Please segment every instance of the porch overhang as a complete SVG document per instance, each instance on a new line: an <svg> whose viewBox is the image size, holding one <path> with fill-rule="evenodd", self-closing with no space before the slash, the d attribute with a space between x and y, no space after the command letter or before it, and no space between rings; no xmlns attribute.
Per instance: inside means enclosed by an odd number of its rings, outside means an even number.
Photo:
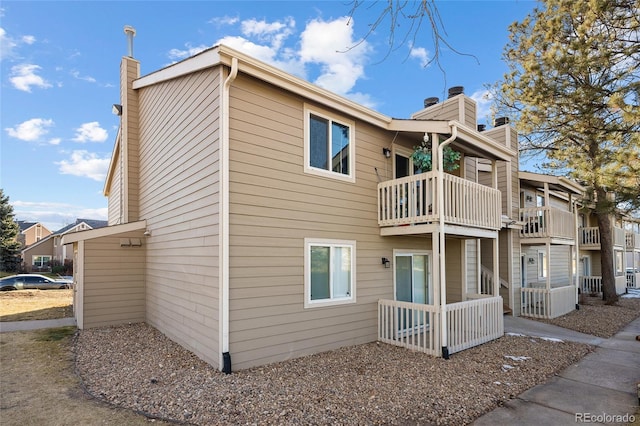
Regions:
<svg viewBox="0 0 640 426"><path fill-rule="evenodd" d="M407 226L396 226L380 228L380 236L422 236L435 233L439 225L436 223L430 223L428 224L419 224ZM444 233L449 236L456 236L474 238L498 238L498 231L494 230L455 225L449 225L445 224Z"/></svg>
<svg viewBox="0 0 640 426"><path fill-rule="evenodd" d="M142 220L125 224L111 226L66 234L62 238L62 244L69 244L81 241L110 236L138 231L146 229L146 220Z"/></svg>

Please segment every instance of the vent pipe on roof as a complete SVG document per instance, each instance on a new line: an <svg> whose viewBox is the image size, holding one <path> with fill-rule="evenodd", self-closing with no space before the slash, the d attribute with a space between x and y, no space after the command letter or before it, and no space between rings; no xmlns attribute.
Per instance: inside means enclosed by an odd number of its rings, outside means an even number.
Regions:
<svg viewBox="0 0 640 426"><path fill-rule="evenodd" d="M437 104L439 102L439 98L437 97L430 97L424 99L424 108Z"/></svg>
<svg viewBox="0 0 640 426"><path fill-rule="evenodd" d="M448 89L448 98L452 98L453 97L464 93L464 87L462 86L454 86Z"/></svg>
<svg viewBox="0 0 640 426"><path fill-rule="evenodd" d="M133 58L133 39L136 33L135 29L132 27L128 25L127 24L124 28L124 32L127 36L128 40L128 56L132 58Z"/></svg>
<svg viewBox="0 0 640 426"><path fill-rule="evenodd" d="M478 124L477 126L477 130L478 132L482 132L485 131L486 127L486 125L484 124Z"/></svg>

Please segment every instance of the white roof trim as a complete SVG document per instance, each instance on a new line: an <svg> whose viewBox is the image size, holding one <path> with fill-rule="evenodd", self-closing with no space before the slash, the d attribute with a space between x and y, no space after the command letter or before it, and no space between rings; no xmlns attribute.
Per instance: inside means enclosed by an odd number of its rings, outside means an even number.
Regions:
<svg viewBox="0 0 640 426"><path fill-rule="evenodd" d="M67 234L63 235L62 240L62 244L68 244L80 241L109 236L146 229L146 220L145 220L119 225L110 226Z"/></svg>

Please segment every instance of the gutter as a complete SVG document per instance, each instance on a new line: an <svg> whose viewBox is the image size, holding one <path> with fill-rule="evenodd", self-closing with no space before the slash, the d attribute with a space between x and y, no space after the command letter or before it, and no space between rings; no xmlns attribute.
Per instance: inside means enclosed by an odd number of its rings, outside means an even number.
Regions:
<svg viewBox="0 0 640 426"><path fill-rule="evenodd" d="M221 349L219 364L221 370L227 374L231 374L231 358L229 352L229 126L229 93L231 84L237 76L238 70L238 58L232 57L230 73L224 81L221 100L221 104L220 153L220 198L220 206L219 259L219 289L220 311L219 337L218 341Z"/></svg>
<svg viewBox="0 0 640 426"><path fill-rule="evenodd" d="M438 254L439 268L440 290L441 332L442 356L445 359L449 359L447 328L446 305L446 278L445 274L446 264L444 254L445 242L444 227L445 223L444 218L444 188L443 151L444 147L451 143L457 138L458 132L457 122L450 122L449 124L451 131L451 137L440 143L437 150L437 178L438 201L437 205L439 221L438 228L439 241Z"/></svg>

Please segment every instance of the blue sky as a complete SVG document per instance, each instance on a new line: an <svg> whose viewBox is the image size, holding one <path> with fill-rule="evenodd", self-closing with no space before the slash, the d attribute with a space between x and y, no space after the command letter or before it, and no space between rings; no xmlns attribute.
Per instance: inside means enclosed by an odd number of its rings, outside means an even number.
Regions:
<svg viewBox="0 0 640 426"><path fill-rule="evenodd" d="M447 87L463 85L467 94L479 101L480 122L488 122L489 102L483 98L485 85L499 80L507 69L500 57L508 36L508 24L525 17L536 5L534 1L441 1L437 3L449 43L459 52L473 54L476 58L458 54L443 46L441 54L442 71L434 64L425 67L424 63L433 57L434 47L427 24L417 38L388 52L388 20L363 41L385 2L364 2L349 21L350 1L199 1L193 2L107 1L3 1L0 5L1 81L0 90L0 186L9 197L17 219L43 222L52 232L80 218L107 219L107 200L101 193L119 122L111 110L112 104L119 102L119 65L121 57L127 54L127 40L122 28L128 24L135 28L134 57L141 62L141 74L146 74L222 42L390 116L404 118L421 109L424 97L446 98ZM395 35L402 36L406 27L400 27Z"/></svg>

